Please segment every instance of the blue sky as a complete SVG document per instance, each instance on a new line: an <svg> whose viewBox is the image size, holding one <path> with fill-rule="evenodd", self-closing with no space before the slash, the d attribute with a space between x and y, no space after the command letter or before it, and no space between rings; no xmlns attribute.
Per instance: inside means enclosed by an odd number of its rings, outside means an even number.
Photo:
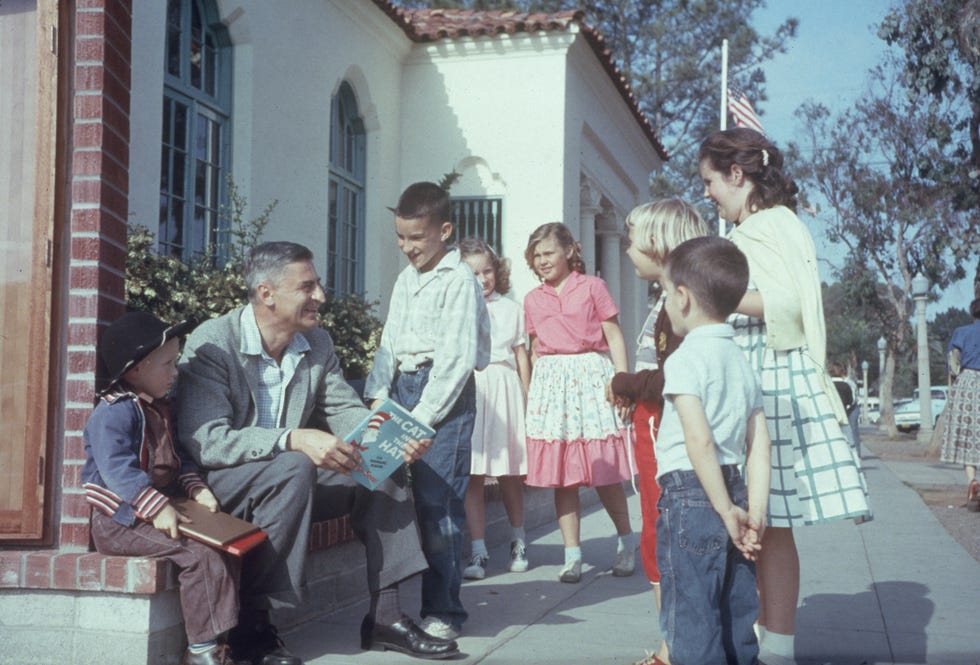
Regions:
<svg viewBox="0 0 980 665"><path fill-rule="evenodd" d="M879 62L888 46L876 36L877 26L895 1L888 0L768 0L768 6L752 15L753 25L762 33L771 33L779 23L792 16L800 20L797 36L786 53L777 55L763 67L766 74L768 100L757 105L763 112L761 118L768 135L778 146L783 147L791 140L798 140L799 122L793 115L799 105L810 97L820 101L835 112L851 106L867 87L867 71ZM942 298L928 307L929 318L953 306L966 309L973 297L972 279L976 264L975 260L966 266L968 278L947 289ZM811 217L803 217L811 229L820 255L834 261L842 256L842 251L830 244L821 233L819 221ZM824 266L823 278L830 281L830 270Z"/></svg>

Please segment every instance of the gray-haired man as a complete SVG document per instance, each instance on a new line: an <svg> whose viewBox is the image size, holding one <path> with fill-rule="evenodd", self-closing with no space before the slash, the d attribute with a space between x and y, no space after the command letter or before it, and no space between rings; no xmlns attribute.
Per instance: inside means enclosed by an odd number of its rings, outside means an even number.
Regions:
<svg viewBox="0 0 980 665"><path fill-rule="evenodd" d="M242 574L240 622L229 639L236 658L247 658L255 665L302 665L285 647L269 621L268 610L300 604L305 586L304 572L310 522L351 513L354 531L366 546L368 584L372 607L362 626L362 648L387 648L426 658L448 657L458 653L456 642L431 638L400 612L397 583L427 567L419 542L414 510L402 470L370 492L351 479L348 472L360 461L356 450L341 439L368 413L362 402L343 378L330 336L317 326L317 309L326 301L308 248L292 243L272 241L253 248L245 268L250 304L200 325L186 342L178 383L180 441L201 466L224 510L260 525L269 534L269 541L250 554ZM406 453L406 462L422 455L430 442L421 440Z"/></svg>

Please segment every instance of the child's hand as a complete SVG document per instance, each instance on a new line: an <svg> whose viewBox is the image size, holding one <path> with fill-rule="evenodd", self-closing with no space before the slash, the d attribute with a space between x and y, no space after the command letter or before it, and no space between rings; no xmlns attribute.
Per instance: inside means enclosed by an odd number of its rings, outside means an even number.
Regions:
<svg viewBox="0 0 980 665"><path fill-rule="evenodd" d="M168 503L152 518L152 525L157 529L168 535L172 539L178 539L179 535L178 524L183 523L190 522L191 520L177 512L173 506Z"/></svg>
<svg viewBox="0 0 980 665"><path fill-rule="evenodd" d="M403 459L405 463L409 464L421 458L432 444L432 439L413 440L407 442L403 451Z"/></svg>
<svg viewBox="0 0 980 665"><path fill-rule="evenodd" d="M617 406L618 397L614 393L612 389L612 381L610 380L605 386L605 397L608 403L614 406Z"/></svg>
<svg viewBox="0 0 980 665"><path fill-rule="evenodd" d="M750 519L748 513L740 507L733 504L728 510L719 514L733 543L749 560L755 560L757 549L753 543L755 536L750 526Z"/></svg>
<svg viewBox="0 0 980 665"><path fill-rule="evenodd" d="M624 423L628 423L632 409L632 403L630 399L615 394L612 389L611 380L605 385L605 397L608 403L613 406L616 411L618 416Z"/></svg>
<svg viewBox="0 0 980 665"><path fill-rule="evenodd" d="M197 487L190 492L192 500L208 508L210 512L215 513L219 511L219 503L211 490L206 487Z"/></svg>

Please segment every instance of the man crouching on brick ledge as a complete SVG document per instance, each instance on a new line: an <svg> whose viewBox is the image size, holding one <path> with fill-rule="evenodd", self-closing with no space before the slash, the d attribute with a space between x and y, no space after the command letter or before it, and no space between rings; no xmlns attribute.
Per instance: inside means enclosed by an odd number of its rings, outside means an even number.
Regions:
<svg viewBox="0 0 980 665"><path fill-rule="evenodd" d="M354 390L344 380L330 335L317 326L317 310L326 300L308 247L288 242L268 242L253 248L244 268L250 303L200 325L188 339L178 370L179 439L201 467L224 510L259 525L270 539L247 556L241 578L239 626L228 636L235 658L257 665L302 665L302 661L288 651L269 620L269 609L300 605L305 589L304 571L311 523L350 513L354 532L365 545L372 629L368 647L391 649L422 658L445 658L458 654L457 642L430 637L399 609L398 583L426 568L403 467L372 492L361 486L348 475L360 460L357 450L341 439L369 413ZM417 460L427 449L431 440L412 441L405 454L406 463Z"/></svg>

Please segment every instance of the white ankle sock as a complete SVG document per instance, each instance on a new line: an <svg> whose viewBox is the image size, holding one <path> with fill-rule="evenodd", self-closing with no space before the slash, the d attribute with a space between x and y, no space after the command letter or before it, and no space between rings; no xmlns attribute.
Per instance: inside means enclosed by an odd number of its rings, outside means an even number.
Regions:
<svg viewBox="0 0 980 665"><path fill-rule="evenodd" d="M573 563L571 562L575 561L580 561L582 557L581 553L581 549L578 545L574 547L565 547L564 552L565 560L565 564Z"/></svg>
<svg viewBox="0 0 980 665"><path fill-rule="evenodd" d="M618 536L617 552L628 551L634 551L636 547L635 536L633 532L627 534Z"/></svg>
<svg viewBox="0 0 980 665"><path fill-rule="evenodd" d="M523 526L517 527L512 527L512 540L516 541L520 541L522 543L526 543L526 539L525 530Z"/></svg>
<svg viewBox="0 0 980 665"><path fill-rule="evenodd" d="M211 650L217 647L217 640L211 640L203 643L193 643L188 645L188 650L193 654L200 654Z"/></svg>
<svg viewBox="0 0 980 665"><path fill-rule="evenodd" d="M795 652L794 635L791 634L787 635L766 631L764 638L764 645L767 652L779 656L790 659L794 658Z"/></svg>
<svg viewBox="0 0 980 665"><path fill-rule="evenodd" d="M473 556L477 555L488 556L488 553L485 542L485 539L476 539L472 541L471 550Z"/></svg>
<svg viewBox="0 0 980 665"><path fill-rule="evenodd" d="M758 643L761 644L767 633L765 626L763 626L757 623L753 623L753 628L757 638Z"/></svg>

